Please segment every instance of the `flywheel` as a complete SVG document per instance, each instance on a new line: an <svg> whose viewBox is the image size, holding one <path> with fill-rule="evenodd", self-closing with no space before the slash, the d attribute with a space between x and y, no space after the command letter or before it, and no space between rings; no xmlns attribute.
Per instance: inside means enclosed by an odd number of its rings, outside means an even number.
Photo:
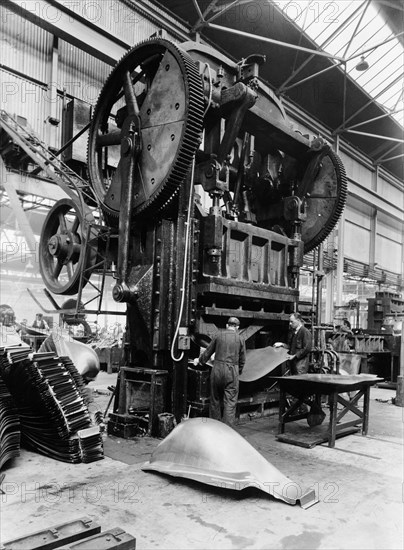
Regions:
<svg viewBox="0 0 404 550"><path fill-rule="evenodd" d="M78 293L80 285L80 279L82 275L83 287L88 280L97 260L98 250L98 233L94 226L95 221L90 210L85 205L83 210L83 205L78 201L67 198L57 201L48 213L42 229L39 248L39 264L41 275L48 289L54 294L73 295Z"/></svg>
<svg viewBox="0 0 404 550"><path fill-rule="evenodd" d="M125 54L112 71L104 85L95 107L89 134L88 151L88 166L90 181L104 211L110 216L118 216L120 211L122 185L131 177L134 181L133 215L159 210L173 199L189 170L194 154L199 146L203 122L204 100L201 78L195 63L188 54L170 42L162 39L152 39L139 44ZM140 128L134 130L140 134L140 150L136 157L134 170L126 170L127 163L120 158L127 154L127 127L134 104L138 110Z"/></svg>

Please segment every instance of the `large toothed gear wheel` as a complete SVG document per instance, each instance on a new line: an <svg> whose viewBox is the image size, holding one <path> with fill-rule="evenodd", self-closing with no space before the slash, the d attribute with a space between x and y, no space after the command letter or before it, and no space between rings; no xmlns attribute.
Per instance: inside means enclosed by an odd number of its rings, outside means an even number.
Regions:
<svg viewBox="0 0 404 550"><path fill-rule="evenodd" d="M97 261L98 249L98 233L93 225L95 221L89 209L78 201L67 198L58 201L48 213L43 226L41 234L39 252L39 265L41 274L47 288L54 294L71 295L78 294L81 275L83 274L83 286L86 284Z"/></svg>
<svg viewBox="0 0 404 550"><path fill-rule="evenodd" d="M307 167L305 176L296 194L306 202L307 218L302 224L302 236L305 254L323 242L335 226L345 206L347 194L347 184L345 170L340 159L330 148L326 148L315 155Z"/></svg>
<svg viewBox="0 0 404 550"><path fill-rule="evenodd" d="M320 150L309 150L306 157L297 161L290 157L285 156L283 160L279 154L279 164L281 168L275 167L281 175L280 191L275 192L262 181L257 185L252 196L252 202L258 223L293 238L296 229L300 228L300 235L304 245L304 253L309 252L323 242L335 226L345 206L347 194L347 184L344 166L338 156L327 145ZM299 205L301 217L294 214L294 210ZM282 211L282 196L286 201L283 205L284 211ZM291 210L294 215L289 215L288 206ZM297 184L292 186L291 182Z"/></svg>
<svg viewBox="0 0 404 550"><path fill-rule="evenodd" d="M104 211L110 216L119 216L122 184L127 178L124 161L119 161L115 170L110 168L118 158L127 153L127 135L125 122L133 111L133 103L139 108L141 149L137 156L133 177L135 184L133 215L139 214L147 210L149 214L163 207L173 199L189 170L195 153L199 145L203 122L204 100L201 78L194 62L189 55L173 44L163 39L152 39L142 43L125 54L110 74L100 94L95 108L89 135L88 154L88 169L91 183Z"/></svg>

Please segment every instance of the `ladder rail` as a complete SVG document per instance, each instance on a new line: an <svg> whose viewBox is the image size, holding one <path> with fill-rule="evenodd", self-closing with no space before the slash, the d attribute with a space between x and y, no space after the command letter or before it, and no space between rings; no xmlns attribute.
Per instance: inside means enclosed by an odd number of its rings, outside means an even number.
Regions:
<svg viewBox="0 0 404 550"><path fill-rule="evenodd" d="M99 206L99 200L87 182L76 173L67 165L57 157L51 153L33 132L26 129L4 110L0 110L0 126L11 138L47 175L52 181L61 187L66 194L73 200L79 201L84 218L84 214L87 209L82 195L84 195ZM97 209L101 212L101 208Z"/></svg>

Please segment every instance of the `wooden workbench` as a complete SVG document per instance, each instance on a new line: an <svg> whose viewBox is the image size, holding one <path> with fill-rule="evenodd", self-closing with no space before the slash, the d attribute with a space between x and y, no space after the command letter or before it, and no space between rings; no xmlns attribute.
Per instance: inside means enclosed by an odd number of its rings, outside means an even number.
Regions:
<svg viewBox="0 0 404 550"><path fill-rule="evenodd" d="M329 395L330 415L328 429L323 431L322 436L316 438L313 444L301 445L308 447L324 442L328 442L329 447L334 447L336 438L361 429L363 435L367 434L369 422L369 405L370 387L383 380L374 376L364 375L348 375L307 374L294 376L276 377L270 377L278 381L280 390L278 436L278 440L300 445L302 441L281 435L285 433L285 424L294 421L308 417L308 413L296 414L298 410L309 398L314 396L320 401L322 395ZM345 422L340 420L349 412L353 413L358 418ZM289 402L286 396L288 393L297 399L293 402ZM358 402L363 396L363 404L361 409ZM340 394L348 394L348 400L344 397ZM338 404L342 405L342 410L338 411Z"/></svg>

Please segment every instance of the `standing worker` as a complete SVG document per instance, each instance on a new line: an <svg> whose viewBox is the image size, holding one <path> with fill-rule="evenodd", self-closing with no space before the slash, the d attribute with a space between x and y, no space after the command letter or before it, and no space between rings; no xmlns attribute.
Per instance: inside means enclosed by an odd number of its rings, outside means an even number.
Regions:
<svg viewBox="0 0 404 550"><path fill-rule="evenodd" d="M210 417L217 420L220 420L229 425L233 425L235 421L235 415L239 389L239 376L244 368L246 353L245 342L238 332L240 321L235 317L230 317L226 325L226 329L215 334L211 342L199 358L194 360L194 365L205 364L215 352L214 363L210 378L211 391L210 392Z"/></svg>
<svg viewBox="0 0 404 550"><path fill-rule="evenodd" d="M290 357L287 363L290 370L291 375L307 374L309 366L309 355L312 345L312 339L310 331L306 328L304 326L302 318L300 314L296 312L290 315L289 324L291 331L289 338L289 351Z"/></svg>

